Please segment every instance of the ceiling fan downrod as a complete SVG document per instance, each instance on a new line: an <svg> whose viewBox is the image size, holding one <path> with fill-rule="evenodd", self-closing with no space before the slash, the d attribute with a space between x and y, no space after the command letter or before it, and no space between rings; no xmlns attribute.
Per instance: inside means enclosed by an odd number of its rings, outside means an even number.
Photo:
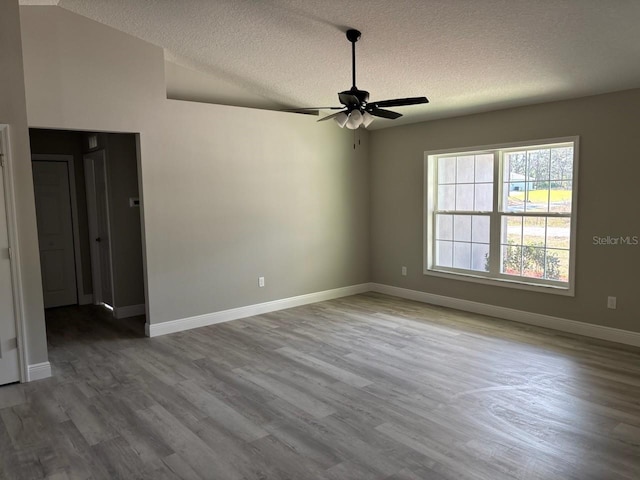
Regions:
<svg viewBox="0 0 640 480"><path fill-rule="evenodd" d="M361 32L355 29L349 29L346 33L347 39L351 42L352 46L352 89L357 89L356 84L356 62L355 43L359 40L361 36Z"/></svg>

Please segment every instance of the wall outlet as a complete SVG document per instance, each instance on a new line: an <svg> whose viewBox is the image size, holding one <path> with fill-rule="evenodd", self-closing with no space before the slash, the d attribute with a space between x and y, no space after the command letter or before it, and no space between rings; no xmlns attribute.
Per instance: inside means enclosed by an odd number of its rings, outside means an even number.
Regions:
<svg viewBox="0 0 640 480"><path fill-rule="evenodd" d="M259 277L258 280L258 286L260 287L264 287L265 285L265 277Z"/></svg>
<svg viewBox="0 0 640 480"><path fill-rule="evenodd" d="M617 305L617 298L612 296L609 296L607 299L607 308L610 309L616 309Z"/></svg>
<svg viewBox="0 0 640 480"><path fill-rule="evenodd" d="M407 276L407 268L406 266L402 266L401 271L402 276Z"/></svg>

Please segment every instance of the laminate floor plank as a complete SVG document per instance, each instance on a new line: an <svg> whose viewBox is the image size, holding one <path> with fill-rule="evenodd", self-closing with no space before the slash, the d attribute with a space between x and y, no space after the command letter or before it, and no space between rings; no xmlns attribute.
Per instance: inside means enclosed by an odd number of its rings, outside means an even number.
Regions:
<svg viewBox="0 0 640 480"><path fill-rule="evenodd" d="M188 462L183 459L180 455L174 453L162 459L164 464L175 477L184 480L202 480L203 478L195 472Z"/></svg>
<svg viewBox="0 0 640 480"><path fill-rule="evenodd" d="M174 453L164 439L145 422L141 419L137 412L153 405L146 401L138 405L130 402L126 392L121 395L114 391L114 393L102 396L95 402L96 407L106 419L107 423L126 441L132 450L144 464L151 466L159 464L162 459ZM112 414L118 412L117 416Z"/></svg>
<svg viewBox="0 0 640 480"><path fill-rule="evenodd" d="M234 373L261 387L279 398L303 410L316 418L321 418L335 412L335 410L321 401L307 393L291 385L284 379L278 378L274 375L269 375L257 370L241 369L236 369Z"/></svg>
<svg viewBox="0 0 640 480"><path fill-rule="evenodd" d="M306 427L295 422L289 421L275 421L264 427L269 431L271 435L292 451L296 452L302 461L312 461L325 470L344 461L339 453L329 444L309 434Z"/></svg>
<svg viewBox="0 0 640 480"><path fill-rule="evenodd" d="M207 414L210 419L223 426L230 432L247 442L253 441L268 435L268 433L243 415L230 405L226 403L215 395L190 380L183 382L178 386L180 395L184 397L186 401L190 402L195 405L202 411Z"/></svg>
<svg viewBox="0 0 640 480"><path fill-rule="evenodd" d="M317 358L311 355L302 353L288 347L283 347L276 350L277 353L309 367L317 370L337 380L359 388L369 385L373 382L355 373L335 366L330 363Z"/></svg>
<svg viewBox="0 0 640 480"><path fill-rule="evenodd" d="M116 321L100 307L67 307L46 311L49 354L54 376L38 382L0 387L0 480L74 479L233 480L638 480L640 472L640 349L371 293L308 305L151 339L143 337L144 317Z"/></svg>
<svg viewBox="0 0 640 480"><path fill-rule="evenodd" d="M105 466L94 454L90 445L88 445L81 433L70 420L57 424L59 425L49 433L50 441L54 446L55 455L60 459L60 463L64 465L64 473L71 479L105 479L109 478L108 472ZM15 478L22 478L20 475Z"/></svg>
<svg viewBox="0 0 640 480"><path fill-rule="evenodd" d="M202 478L218 478L241 479L240 473L231 467L225 458L212 449L204 440L195 433L195 427L189 428L159 404L137 413L142 417L157 434L162 436L175 452L179 454Z"/></svg>

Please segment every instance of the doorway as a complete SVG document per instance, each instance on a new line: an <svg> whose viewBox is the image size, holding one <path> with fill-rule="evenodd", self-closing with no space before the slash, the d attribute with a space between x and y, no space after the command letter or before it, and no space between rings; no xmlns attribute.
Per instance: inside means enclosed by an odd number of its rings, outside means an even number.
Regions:
<svg viewBox="0 0 640 480"><path fill-rule="evenodd" d="M45 311L54 307L93 304L109 309L114 317L120 319L146 314L144 254L143 255L139 175L138 134L30 129L30 136L42 270Z"/></svg>

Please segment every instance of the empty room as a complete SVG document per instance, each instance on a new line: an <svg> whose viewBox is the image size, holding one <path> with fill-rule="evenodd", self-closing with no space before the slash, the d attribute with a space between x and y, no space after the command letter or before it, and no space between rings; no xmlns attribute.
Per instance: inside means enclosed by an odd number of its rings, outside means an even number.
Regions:
<svg viewBox="0 0 640 480"><path fill-rule="evenodd" d="M640 4L634 0L320 1L0 0L0 480L10 479L573 480L637 480L640 476L640 235L638 130L640 105Z"/></svg>

